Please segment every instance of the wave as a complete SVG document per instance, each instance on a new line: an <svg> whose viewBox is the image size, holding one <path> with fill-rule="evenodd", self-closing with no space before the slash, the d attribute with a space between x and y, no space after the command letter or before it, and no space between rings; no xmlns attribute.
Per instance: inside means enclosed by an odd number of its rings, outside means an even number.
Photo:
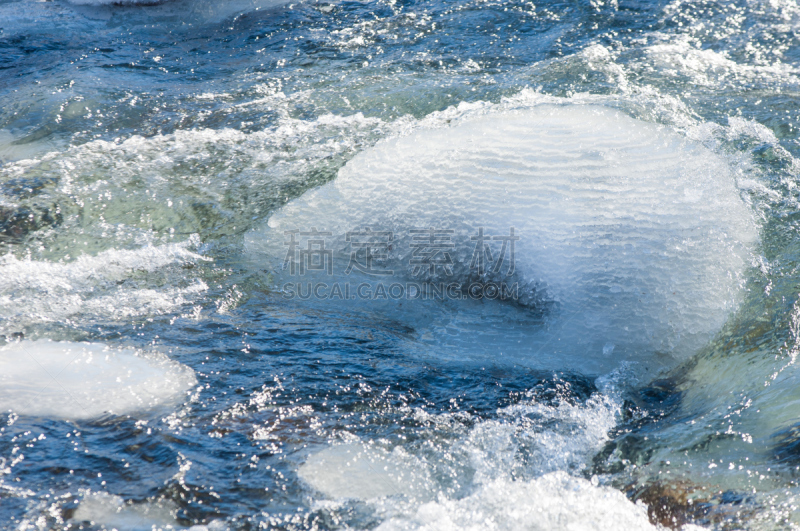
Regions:
<svg viewBox="0 0 800 531"><path fill-rule="evenodd" d="M20 259L10 254L0 257L0 310L4 318L0 321L0 332L13 333L31 324L64 321L76 315L104 319L117 319L127 317L165 313L189 304L208 289L201 279L186 279L182 268L207 259L188 249L198 243L197 238L185 242L156 246L146 246L131 250L111 249L95 255L82 255L69 262L53 262L40 260ZM160 273L148 278L144 286L135 280L143 273Z"/></svg>

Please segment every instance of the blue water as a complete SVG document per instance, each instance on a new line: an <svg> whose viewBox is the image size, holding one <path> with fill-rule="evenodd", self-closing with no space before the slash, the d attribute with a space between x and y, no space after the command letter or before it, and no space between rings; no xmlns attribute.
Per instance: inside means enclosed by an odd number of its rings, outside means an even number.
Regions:
<svg viewBox="0 0 800 531"><path fill-rule="evenodd" d="M0 333L11 347L18 339L87 342L162 354L194 371L197 382L165 404L126 409L99 390L91 400L123 413L65 419L35 404L68 385L63 367L47 367L23 357L32 406L8 401L0 380L0 424L0 523L4 529L161 529L205 526L209 529L590 529L700 526L710 529L795 529L800 457L798 372L798 178L800 150L800 7L793 0L543 2L458 0L301 2L178 0L149 5L0 0ZM738 293L722 326L686 355L638 351L658 368L646 374L605 348L606 371L570 360L559 367L509 352L464 356L464 350L498 330L521 337L557 311L524 304L488 317L468 305L385 310L374 305L288 300L280 290L272 263L246 246L283 208L336 179L343 166L399 137L470 122L473 113L497 116L545 103L610 108L706 148L725 163L758 232ZM431 338L419 331L436 319L464 325L438 328ZM448 201L430 200L446 217ZM344 464L355 448L366 456Z"/></svg>

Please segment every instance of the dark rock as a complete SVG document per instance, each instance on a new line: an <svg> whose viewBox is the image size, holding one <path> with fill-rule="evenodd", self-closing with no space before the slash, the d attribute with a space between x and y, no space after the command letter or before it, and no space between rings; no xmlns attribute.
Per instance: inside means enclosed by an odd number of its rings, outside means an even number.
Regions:
<svg viewBox="0 0 800 531"><path fill-rule="evenodd" d="M670 529L678 530L688 523L703 526L728 529L730 525L738 530L740 522L751 518L760 511L752 497L732 490L721 492L681 479L669 481L656 481L639 488L629 490L629 494L634 500L644 502L648 507L648 515L651 523Z"/></svg>
<svg viewBox="0 0 800 531"><path fill-rule="evenodd" d="M16 178L0 184L0 193L13 198L20 199L27 199L35 196L41 194L46 186L54 183L54 179L36 178Z"/></svg>
<svg viewBox="0 0 800 531"><path fill-rule="evenodd" d="M678 480L673 482L655 482L647 485L634 493L634 500L644 502L648 507L648 515L651 523L671 529L680 529L684 524L696 521L704 516L708 509L706 499L695 500L691 497L699 490L696 486L688 482Z"/></svg>
<svg viewBox="0 0 800 531"><path fill-rule="evenodd" d="M0 207L0 243L17 243L21 241L30 233L41 229L50 226L58 225L62 221L62 217L57 208L52 210L48 208L40 207L24 207L18 208L4 207Z"/></svg>

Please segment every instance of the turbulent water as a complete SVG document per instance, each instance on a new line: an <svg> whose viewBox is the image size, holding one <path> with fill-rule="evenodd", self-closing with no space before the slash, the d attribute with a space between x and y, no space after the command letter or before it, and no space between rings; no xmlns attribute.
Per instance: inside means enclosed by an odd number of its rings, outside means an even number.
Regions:
<svg viewBox="0 0 800 531"><path fill-rule="evenodd" d="M275 0L72 1L0 0L0 525L4 529L316 529L445 530L454 529L798 529L800 498L800 237L800 6L793 0L506 2L475 0L283 2Z"/></svg>

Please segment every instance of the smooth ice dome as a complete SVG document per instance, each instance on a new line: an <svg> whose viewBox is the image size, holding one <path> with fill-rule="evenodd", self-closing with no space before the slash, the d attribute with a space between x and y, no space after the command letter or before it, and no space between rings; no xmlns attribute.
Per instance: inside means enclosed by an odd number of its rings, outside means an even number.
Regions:
<svg viewBox="0 0 800 531"><path fill-rule="evenodd" d="M276 284L315 282L376 282L441 281L468 284L476 280L518 283L521 293L536 293L519 305L485 301L480 305L465 301L433 309L417 300L383 308L366 300L362 304L412 326L422 339L433 339L441 356L506 358L543 368L604 374L624 361L637 361L640 370L662 369L688 357L708 341L738 305L751 250L759 238L753 214L741 197L732 168L721 156L663 126L644 122L603 106L547 104L520 110L494 110L480 116L466 115L452 123L392 139L358 155L341 169L337 179L288 203L271 217L267 226L248 234L247 244L253 255L273 266ZM307 232L328 231L324 247L333 251L332 272L308 271L302 277L285 264L292 231ZM367 229L392 233L392 243L378 269L393 271L390 277L369 276L347 267L354 248L345 234ZM421 229L450 230L437 241L450 243L450 268L441 252L434 272L419 265ZM512 227L516 238L512 272L510 248L502 249L500 238L510 236ZM481 229L485 237L482 275L475 260ZM537 311L545 314L544 322L526 318ZM309 242L298 237L298 249L305 250Z"/></svg>
<svg viewBox="0 0 800 531"><path fill-rule="evenodd" d="M120 531L130 531L146 529L183 529L174 517L178 509L174 503L161 501L136 505L128 504L120 497L101 492L86 494L71 519L75 522L90 522L95 525L99 524L109 529L116 529Z"/></svg>
<svg viewBox="0 0 800 531"><path fill-rule="evenodd" d="M414 498L428 498L433 487L432 482L425 465L399 447L390 452L382 448L359 443L350 443L330 447L310 456L298 471L299 477L317 490L334 499L341 498L368 499L401 494Z"/></svg>
<svg viewBox="0 0 800 531"><path fill-rule="evenodd" d="M126 414L177 401L197 383L194 373L190 368L169 360L165 356L152 354L146 357L128 349L114 349L102 344L90 343L53 342L48 340L13 342L0 348L0 411L10 410L21 415L42 416L67 419L90 419L106 414Z"/></svg>

